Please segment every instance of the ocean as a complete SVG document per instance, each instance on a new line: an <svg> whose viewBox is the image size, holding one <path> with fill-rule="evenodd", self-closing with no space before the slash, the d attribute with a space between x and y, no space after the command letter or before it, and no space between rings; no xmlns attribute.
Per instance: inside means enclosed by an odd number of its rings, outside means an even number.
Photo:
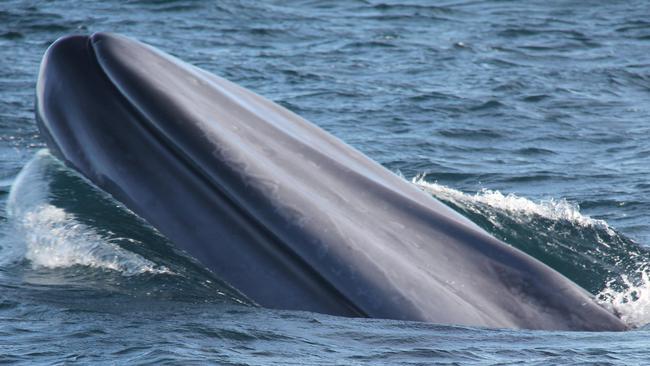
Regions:
<svg viewBox="0 0 650 366"><path fill-rule="evenodd" d="M643 1L610 2L606 1L319 1L106 1L100 2L3 0L0 7L0 364L76 364L371 365L466 365L557 364L640 365L650 363L650 201L650 148L645 146L650 129L650 4ZM593 294L603 306L612 310L633 329L622 333L557 332L482 328L376 319L352 319L313 313L265 309L251 303L194 260L175 249L173 244L148 224L50 155L38 132L34 117L35 84L41 56L52 42L63 35L110 31L133 37L252 90L301 115L460 212L498 238L544 262Z"/></svg>

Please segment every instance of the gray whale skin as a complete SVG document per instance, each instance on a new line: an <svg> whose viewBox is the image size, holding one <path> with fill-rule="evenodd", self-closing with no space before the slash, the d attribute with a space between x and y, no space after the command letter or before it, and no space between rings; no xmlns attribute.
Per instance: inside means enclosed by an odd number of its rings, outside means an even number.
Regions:
<svg viewBox="0 0 650 366"><path fill-rule="evenodd" d="M185 251L261 307L310 311L342 316L383 318L486 327L564 330L623 330L627 327L618 318L597 304L586 291L539 261L499 241L440 202L321 129L284 108L241 87L130 38L110 33L97 33L90 36L67 36L56 41L43 56L37 84L36 117L40 132L52 153L147 221Z"/></svg>

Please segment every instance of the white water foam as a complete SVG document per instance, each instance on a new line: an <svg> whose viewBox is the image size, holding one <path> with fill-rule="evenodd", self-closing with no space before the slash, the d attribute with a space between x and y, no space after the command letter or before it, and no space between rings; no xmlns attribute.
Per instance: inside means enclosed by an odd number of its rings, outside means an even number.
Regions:
<svg viewBox="0 0 650 366"><path fill-rule="evenodd" d="M150 261L134 253L128 251L111 242L111 238L104 237L88 226L78 222L73 216L62 209L48 204L44 204L24 213L22 217L17 220L19 230L24 238L26 246L25 257L34 267L61 268L78 265L118 271L127 276L145 273L170 273L165 267L159 267Z"/></svg>
<svg viewBox="0 0 650 366"><path fill-rule="evenodd" d="M622 290L615 287L612 280L597 296L598 300L604 306L620 316L621 319L628 325L632 327L640 327L650 323L650 276L647 267L639 270L639 280L633 281L627 276L623 276L624 284L626 288Z"/></svg>
<svg viewBox="0 0 650 366"><path fill-rule="evenodd" d="M604 220L594 219L581 213L578 205L563 199L549 198L535 202L527 198L510 193L506 195L496 190L483 189L475 194L469 194L435 183L425 182L425 176L420 175L413 178L412 183L427 192L441 199L453 202L479 213L476 209L477 204L490 207L509 214L519 221L523 219L528 220L535 217L541 217L556 221L564 220L581 227L593 227L603 229L610 237L617 234Z"/></svg>
<svg viewBox="0 0 650 366"><path fill-rule="evenodd" d="M168 268L158 265L135 253L125 250L112 241L121 239L104 236L91 227L80 222L70 213L49 203L49 192L47 168L64 169L46 150L39 152L23 169L12 186L7 207L10 220L18 237L14 241L23 245L23 258L28 260L33 267L62 268L78 265L116 271L126 276L148 273L171 273Z"/></svg>

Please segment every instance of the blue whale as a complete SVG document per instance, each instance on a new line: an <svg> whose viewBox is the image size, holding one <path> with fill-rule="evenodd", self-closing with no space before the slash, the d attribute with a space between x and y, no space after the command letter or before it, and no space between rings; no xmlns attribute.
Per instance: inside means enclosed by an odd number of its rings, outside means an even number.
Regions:
<svg viewBox="0 0 650 366"><path fill-rule="evenodd" d="M625 323L597 303L590 294L548 266L497 239L424 192L321 129L284 108L237 85L128 37L98 32L90 36L70 36L57 40L45 53L38 76L36 116L41 135L53 154L154 226L180 248L259 305L279 309L305 310L343 316L384 318L489 327L570 330L625 330Z"/></svg>

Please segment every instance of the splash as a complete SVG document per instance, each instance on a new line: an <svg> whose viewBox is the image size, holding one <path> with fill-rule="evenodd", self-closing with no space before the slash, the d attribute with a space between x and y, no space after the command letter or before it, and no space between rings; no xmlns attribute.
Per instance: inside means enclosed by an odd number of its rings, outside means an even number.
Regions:
<svg viewBox="0 0 650 366"><path fill-rule="evenodd" d="M50 203L50 194L47 176L48 169L57 168L57 163L45 150L39 152L23 169L12 186L7 209L11 223L15 226L15 233L18 237L12 241L22 244L23 257L35 268L63 268L75 266L83 266L107 270L117 271L126 276L148 273L158 274L171 272L166 266L159 266L137 254L124 249L113 242L124 238L115 238L101 234L91 227L82 223L73 215Z"/></svg>
<svg viewBox="0 0 650 366"><path fill-rule="evenodd" d="M90 227L78 222L73 215L67 213L62 209L48 204L44 204L24 213L24 215L16 220L19 225L19 231L24 238L26 246L25 257L34 267L57 268L63 268L78 265L96 268L118 271L127 276L145 273L152 273L156 274L171 273L165 266L159 267L150 261L134 253L125 250L115 244L111 243L111 238L104 237Z"/></svg>
<svg viewBox="0 0 650 366"><path fill-rule="evenodd" d="M615 313L630 327L639 327L650 323L650 252L633 240L618 232L605 221L592 218L581 213L578 205L563 199L548 198L537 202L514 194L504 194L495 190L484 189L474 194L468 194L437 183L427 182L424 176L416 176L411 182L466 216L492 234L550 266L592 293L600 304Z"/></svg>
<svg viewBox="0 0 650 366"><path fill-rule="evenodd" d="M650 268L646 268L640 269L635 278L628 276L623 276L624 286L621 286L613 280L609 281L605 288L596 296L600 303L611 311L619 315L622 320L631 327L640 327L650 323Z"/></svg>
<svg viewBox="0 0 650 366"><path fill-rule="evenodd" d="M477 205L487 206L507 213L516 217L518 221L529 220L540 217L556 221L564 220L580 227L593 227L603 229L610 237L617 234L604 220L594 219L581 213L578 205L563 199L549 198L535 202L527 198L510 193L505 195L497 190L484 189L472 195L435 183L426 182L425 176L421 175L415 177L412 181L415 185L441 199L463 205L477 212Z"/></svg>

